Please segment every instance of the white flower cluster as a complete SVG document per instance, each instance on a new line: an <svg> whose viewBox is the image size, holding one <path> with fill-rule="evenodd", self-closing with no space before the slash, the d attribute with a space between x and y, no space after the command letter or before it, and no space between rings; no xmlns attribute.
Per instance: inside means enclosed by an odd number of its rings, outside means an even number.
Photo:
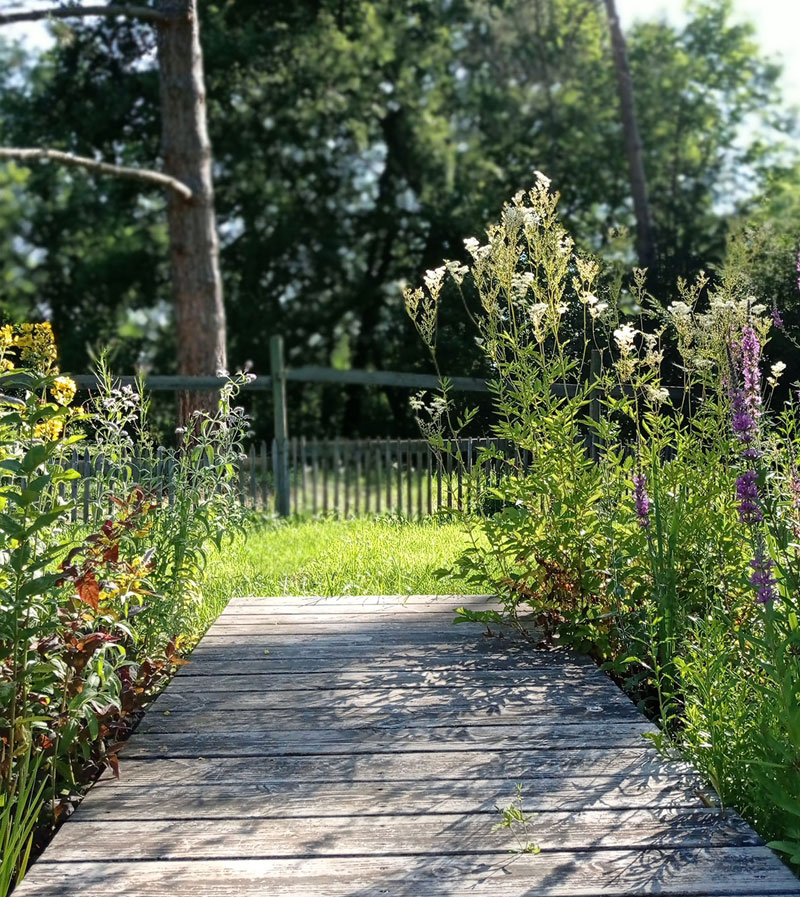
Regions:
<svg viewBox="0 0 800 897"><path fill-rule="evenodd" d="M623 355L628 355L633 351L635 338L638 332L630 323L626 323L615 330L613 335L616 343L620 351Z"/></svg>
<svg viewBox="0 0 800 897"><path fill-rule="evenodd" d="M424 282L433 300L437 301L439 297L443 283L446 268L444 265L435 269L427 270L424 276Z"/></svg>
<svg viewBox="0 0 800 897"><path fill-rule="evenodd" d="M608 308L608 303L606 302L600 301L596 295L592 293L587 293L581 297L581 301L587 306L590 315L592 319L596 319L602 315Z"/></svg>
<svg viewBox="0 0 800 897"><path fill-rule="evenodd" d="M779 380L786 368L786 364L782 361L778 361L771 366L770 375L767 379L768 383L772 388L776 387Z"/></svg>

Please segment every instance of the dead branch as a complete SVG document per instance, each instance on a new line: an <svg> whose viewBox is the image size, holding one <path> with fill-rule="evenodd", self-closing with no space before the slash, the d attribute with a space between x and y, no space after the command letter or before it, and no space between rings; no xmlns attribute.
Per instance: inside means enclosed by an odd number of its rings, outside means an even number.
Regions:
<svg viewBox="0 0 800 897"><path fill-rule="evenodd" d="M140 181L153 184L173 190L186 200L191 200L193 195L191 189L182 182L166 174L153 170L120 166L52 149L34 148L0 148L0 160L37 161L50 161L69 166L82 168L95 173Z"/></svg>
<svg viewBox="0 0 800 897"><path fill-rule="evenodd" d="M60 19L95 16L120 16L153 21L164 24L170 21L170 16L148 6L136 5L128 5L116 6L101 5L97 6L75 6L57 7L8 13L0 13L0 25L47 19Z"/></svg>

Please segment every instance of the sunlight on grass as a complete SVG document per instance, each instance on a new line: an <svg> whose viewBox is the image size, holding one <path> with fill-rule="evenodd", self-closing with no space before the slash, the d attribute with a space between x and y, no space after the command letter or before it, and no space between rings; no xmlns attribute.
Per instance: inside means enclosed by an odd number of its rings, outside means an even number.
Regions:
<svg viewBox="0 0 800 897"><path fill-rule="evenodd" d="M266 524L251 531L247 539L239 539L211 557L204 591L212 619L232 596L383 594L465 594L474 590L458 579L439 580L433 573L438 569L452 567L454 560L467 545L467 537L460 526L436 521L402 522L386 518L341 521L323 520Z"/></svg>

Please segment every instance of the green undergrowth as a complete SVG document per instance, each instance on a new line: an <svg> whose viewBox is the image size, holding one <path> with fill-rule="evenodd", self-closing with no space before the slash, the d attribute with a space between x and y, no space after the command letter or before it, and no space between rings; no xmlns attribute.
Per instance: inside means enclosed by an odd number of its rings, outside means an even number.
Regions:
<svg viewBox="0 0 800 897"><path fill-rule="evenodd" d="M211 556L204 588L204 606L210 623L232 596L298 595L441 594L466 594L475 590L460 578L439 579L434 572L452 567L456 558L467 547L467 536L461 526L432 520L416 522L387 518L346 520L330 519L264 523L253 528L246 539L239 538Z"/></svg>

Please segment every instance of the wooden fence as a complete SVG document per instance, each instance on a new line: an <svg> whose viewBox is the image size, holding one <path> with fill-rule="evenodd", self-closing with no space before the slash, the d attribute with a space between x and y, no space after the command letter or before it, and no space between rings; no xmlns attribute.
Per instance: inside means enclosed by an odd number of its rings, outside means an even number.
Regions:
<svg viewBox="0 0 800 897"><path fill-rule="evenodd" d="M174 459L163 449L159 449L149 457L133 456L123 463L113 462L101 452L92 452L87 448L81 451L74 447L69 457L62 460L63 467L75 470L80 477L60 486L61 499L68 499L73 506L71 513L71 521L96 525L112 514L113 506L110 494L121 496L135 485L140 485L150 493L171 505L175 499Z"/></svg>
<svg viewBox="0 0 800 897"><path fill-rule="evenodd" d="M511 447L505 440L469 438L458 440L460 463L450 452L438 456L425 440L336 440L314 441L290 438L287 444L289 513L295 515L335 514L344 517L387 513L420 518L443 509L476 510L486 504L485 489L499 481L503 458L510 458ZM279 452L278 440L274 440L269 448L266 442L251 446L240 471L240 499L247 508L277 513L276 462ZM480 449L491 449L493 457L480 459Z"/></svg>
<svg viewBox="0 0 800 897"><path fill-rule="evenodd" d="M389 512L417 515L444 507L473 507L476 496L464 497L464 471L476 462L479 446L501 449L502 440L470 439L459 442L466 463L463 471L454 470L452 460L441 465L423 440L371 440L307 441L290 438L288 430L286 388L288 382L333 383L347 385L367 385L416 389L437 389L440 384L435 376L408 372L345 370L311 366L286 368L283 339L277 335L270 340L270 375L259 377L244 389L272 391L275 440L251 447L240 471L240 495L244 505L283 515L337 512L344 515ZM227 380L216 377L155 376L146 378L147 389L172 391L207 390L221 387ZM488 382L477 378L451 377L451 388L457 391L489 392ZM592 349L588 382L593 382L601 375L602 357L598 350ZM582 386L574 383L556 383L552 388L555 395L574 396ZM595 422L600 420L601 404L599 395L592 396L588 414ZM74 377L80 389L90 389L98 383L94 374ZM595 458L598 449L590 432L587 436L587 450ZM168 497L171 486L166 469L162 487ZM669 392L675 398L682 397L682 388L670 387ZM118 378L125 385L136 381L132 376ZM93 478L87 466L84 478Z"/></svg>
<svg viewBox="0 0 800 897"><path fill-rule="evenodd" d="M437 455L426 441L404 439L312 441L292 438L287 442L289 514L301 516L332 515L346 517L386 513L421 519L443 509L487 509L486 489L499 482L503 460L512 456L512 447L503 439L459 439L460 463L451 454ZM114 465L100 453L85 451L74 450L64 464L77 471L81 476L62 487L62 497L72 500L72 521L97 525L112 511L109 493L123 494L136 483L165 503L174 504L176 493L176 459L162 449L147 458L132 457ZM270 514L279 513L277 487L279 444L276 440L251 445L238 470L238 498L245 508ZM481 450L491 449L492 458L480 458Z"/></svg>

